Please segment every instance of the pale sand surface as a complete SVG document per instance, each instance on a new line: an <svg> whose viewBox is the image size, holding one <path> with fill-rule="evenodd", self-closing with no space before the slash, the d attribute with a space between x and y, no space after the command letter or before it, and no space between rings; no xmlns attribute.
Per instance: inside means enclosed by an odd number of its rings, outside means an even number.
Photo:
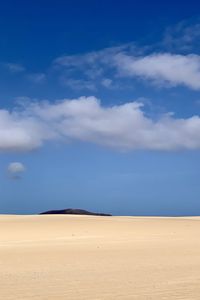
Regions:
<svg viewBox="0 0 200 300"><path fill-rule="evenodd" d="M74 300L83 299L87 300L122 299L171 299L200 299L200 217L188 218L108 217L54 215L32 216L12 216L0 215L0 299L4 300L11 299L23 299L54 300L65 299Z"/></svg>

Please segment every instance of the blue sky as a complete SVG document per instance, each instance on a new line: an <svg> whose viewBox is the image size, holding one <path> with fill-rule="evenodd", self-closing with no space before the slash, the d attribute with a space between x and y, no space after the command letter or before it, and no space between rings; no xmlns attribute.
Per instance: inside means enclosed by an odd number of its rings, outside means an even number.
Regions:
<svg viewBox="0 0 200 300"><path fill-rule="evenodd" d="M0 213L35 213L45 210L71 207L127 215L195 215L200 213L200 204L199 200L200 188L199 180L200 138L200 17L200 5L195 1L182 2L134 1L37 1L13 1L1 2L0 9Z"/></svg>

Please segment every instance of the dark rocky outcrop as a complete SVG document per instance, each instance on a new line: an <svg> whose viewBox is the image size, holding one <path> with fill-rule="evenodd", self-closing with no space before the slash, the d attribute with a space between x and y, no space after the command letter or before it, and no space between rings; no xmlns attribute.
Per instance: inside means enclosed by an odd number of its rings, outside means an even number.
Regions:
<svg viewBox="0 0 200 300"><path fill-rule="evenodd" d="M52 210L40 213L40 215L45 214L69 214L82 215L86 215L103 216L111 216L111 214L98 213L90 212L86 210L80 209L75 209L67 208L69 209L57 210Z"/></svg>

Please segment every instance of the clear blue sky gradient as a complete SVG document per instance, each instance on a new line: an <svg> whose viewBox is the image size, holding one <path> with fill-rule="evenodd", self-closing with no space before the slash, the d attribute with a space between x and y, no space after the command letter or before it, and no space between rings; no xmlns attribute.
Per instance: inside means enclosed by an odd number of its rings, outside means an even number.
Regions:
<svg viewBox="0 0 200 300"><path fill-rule="evenodd" d="M189 50L177 47L171 48L162 42L168 29L171 33L181 21L186 28L199 24L200 3L196 1L96 1L41 1L7 1L0 3L0 108L11 110L16 106L16 99L23 97L42 100L46 99L53 103L57 99L94 95L102 100L102 105L116 105L140 98L146 99L145 112L153 118L164 112L174 112L177 118L186 118L200 114L200 92L183 86L162 88L134 79L121 82L122 87L118 89L99 88L94 90L74 89L59 83L58 75L52 68L53 61L60 56L81 54L134 42L138 48L150 47L152 52L183 53L200 53L200 35L197 36ZM71 207L112 213L119 215L200 215L200 150L160 151L139 150L123 152L84 142L76 142L67 144L52 142L30 152L0 152L0 213L35 213L46 210ZM8 164L14 161L22 162L27 168L20 180L11 180L6 172ZM8 72L4 65L9 63L24 66L23 72ZM44 82L34 82L30 79L36 74L46 74ZM81 74L77 73L74 78L82 79Z"/></svg>

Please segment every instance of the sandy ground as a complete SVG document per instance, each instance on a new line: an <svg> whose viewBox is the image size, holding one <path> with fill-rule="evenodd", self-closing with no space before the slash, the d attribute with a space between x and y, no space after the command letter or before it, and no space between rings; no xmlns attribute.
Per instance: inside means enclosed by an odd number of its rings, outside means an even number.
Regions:
<svg viewBox="0 0 200 300"><path fill-rule="evenodd" d="M139 299L182 299L200 299L200 218L170 218L126 217L60 216L51 215L35 216L12 216L0 215L0 299L4 300L11 299L31 299L54 300L65 299L74 300L83 299L88 300L103 299Z"/></svg>

